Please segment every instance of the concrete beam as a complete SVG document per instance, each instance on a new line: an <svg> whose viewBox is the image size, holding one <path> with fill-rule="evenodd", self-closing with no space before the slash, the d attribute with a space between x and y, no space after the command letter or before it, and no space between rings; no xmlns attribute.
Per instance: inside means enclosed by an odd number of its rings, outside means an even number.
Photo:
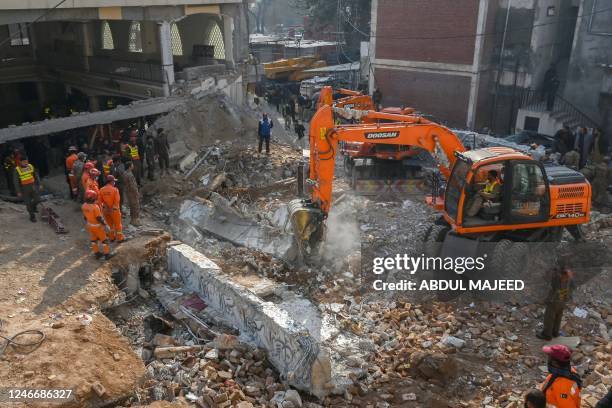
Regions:
<svg viewBox="0 0 612 408"><path fill-rule="evenodd" d="M291 319L287 312L270 302L264 301L245 287L229 279L215 263L188 245L182 244L168 248L167 256L169 272L179 274L187 287L195 292L212 308L223 316L227 322L240 330L240 338L267 350L269 359L279 372L282 378L291 385L321 398L327 395L333 390L331 360L329 355L315 338L311 336L308 330Z"/></svg>
<svg viewBox="0 0 612 408"><path fill-rule="evenodd" d="M197 5L236 3L241 3L243 0L68 0L58 8L64 9L85 8L112 7L134 7L157 6ZM5 10L50 9L56 6L58 2L57 0L3 0L0 6L0 10Z"/></svg>

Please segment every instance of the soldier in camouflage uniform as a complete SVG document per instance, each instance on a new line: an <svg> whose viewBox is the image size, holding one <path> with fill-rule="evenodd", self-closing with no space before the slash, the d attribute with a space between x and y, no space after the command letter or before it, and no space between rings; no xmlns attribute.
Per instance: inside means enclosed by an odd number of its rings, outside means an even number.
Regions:
<svg viewBox="0 0 612 408"><path fill-rule="evenodd" d="M121 176L121 180L125 196L127 200L130 210L130 223L135 226L140 226L141 224L139 219L140 213L140 203L138 187L136 179L133 173L134 166L132 162L130 161L126 163L126 168Z"/></svg>

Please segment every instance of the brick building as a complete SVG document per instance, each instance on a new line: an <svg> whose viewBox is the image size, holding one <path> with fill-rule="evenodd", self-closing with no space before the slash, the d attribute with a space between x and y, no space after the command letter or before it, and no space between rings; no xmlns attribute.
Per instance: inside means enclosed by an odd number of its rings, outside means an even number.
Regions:
<svg viewBox="0 0 612 408"><path fill-rule="evenodd" d="M596 93L601 89L605 90L609 75L610 39L605 29L590 29L591 25L605 26L612 16L612 12L604 7L605 1L591 0L464 0L451 2L446 0L372 0L371 38L369 51L371 66L370 91L377 87L382 91L384 105L407 105L432 115L447 125L475 129L490 128L498 133L509 133L524 128L522 108L528 108L539 100L545 71L554 65L561 83L552 116L563 118L571 111L576 123L605 125L607 108L602 108L601 98ZM587 95L580 95L580 80L594 90ZM600 58L587 58L585 50L589 50L597 43L596 53ZM582 71L596 72L591 75L578 75Z"/></svg>

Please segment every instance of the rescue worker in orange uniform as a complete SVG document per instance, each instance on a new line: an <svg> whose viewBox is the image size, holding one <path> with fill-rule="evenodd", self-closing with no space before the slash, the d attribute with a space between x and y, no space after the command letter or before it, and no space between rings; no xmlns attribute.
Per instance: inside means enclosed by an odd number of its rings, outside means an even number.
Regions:
<svg viewBox="0 0 612 408"><path fill-rule="evenodd" d="M75 176L73 173L73 168L74 164L78 159L77 152L78 150L76 146L70 146L68 150L69 154L65 161L66 173L70 191L70 195L71 199L75 199L77 187L76 181L77 181Z"/></svg>
<svg viewBox="0 0 612 408"><path fill-rule="evenodd" d="M571 365L571 351L567 346L558 344L543 347L543 352L548 355L548 370L549 374L540 387L546 396L547 408L579 408L581 405L581 395L582 381L576 371Z"/></svg>
<svg viewBox="0 0 612 408"><path fill-rule="evenodd" d="M79 179L80 185L80 191L82 192L80 196L80 201L84 202L84 192L87 191L87 186L90 175L89 173L91 169L95 168L94 162L88 161L84 164L83 169L83 171L81 177L80 181Z"/></svg>
<svg viewBox="0 0 612 408"><path fill-rule="evenodd" d="M122 232L122 217L120 203L120 194L118 189L115 185L117 181L113 175L108 175L106 179L106 185L100 189L99 196L99 201L101 205L102 213L105 220L110 229L109 234L110 241L113 242L116 240L120 243L124 241L124 236Z"/></svg>
<svg viewBox="0 0 612 408"><path fill-rule="evenodd" d="M99 195L99 190L100 190L98 182L98 179L100 175L100 171L97 168L93 168L89 170L89 177L88 177L86 182L85 191L91 190L95 192Z"/></svg>
<svg viewBox="0 0 612 408"><path fill-rule="evenodd" d="M103 256L107 259L111 258L109 241L105 230L106 226L100 207L97 202L98 196L96 192L92 190L87 190L85 193L85 202L81 207L83 215L87 223L87 227L90 237L92 251L97 259L101 258Z"/></svg>

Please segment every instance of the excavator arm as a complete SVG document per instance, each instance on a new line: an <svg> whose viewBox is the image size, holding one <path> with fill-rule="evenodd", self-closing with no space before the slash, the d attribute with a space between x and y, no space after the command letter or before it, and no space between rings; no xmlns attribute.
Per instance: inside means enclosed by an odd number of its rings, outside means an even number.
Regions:
<svg viewBox="0 0 612 408"><path fill-rule="evenodd" d="M466 151L458 137L451 131L445 127L417 117L383 113L372 111L362 112L361 117L366 123L334 126L333 117L333 108L329 106L322 106L312 118L310 129L310 178L313 185L312 198L312 203L320 209L325 215L330 211L335 162L338 142L343 141L361 142L379 144L391 144L415 146L430 152L437 162L441 173L448 179L455 160L454 153ZM390 123L367 123L377 119L385 119L395 121Z"/></svg>

